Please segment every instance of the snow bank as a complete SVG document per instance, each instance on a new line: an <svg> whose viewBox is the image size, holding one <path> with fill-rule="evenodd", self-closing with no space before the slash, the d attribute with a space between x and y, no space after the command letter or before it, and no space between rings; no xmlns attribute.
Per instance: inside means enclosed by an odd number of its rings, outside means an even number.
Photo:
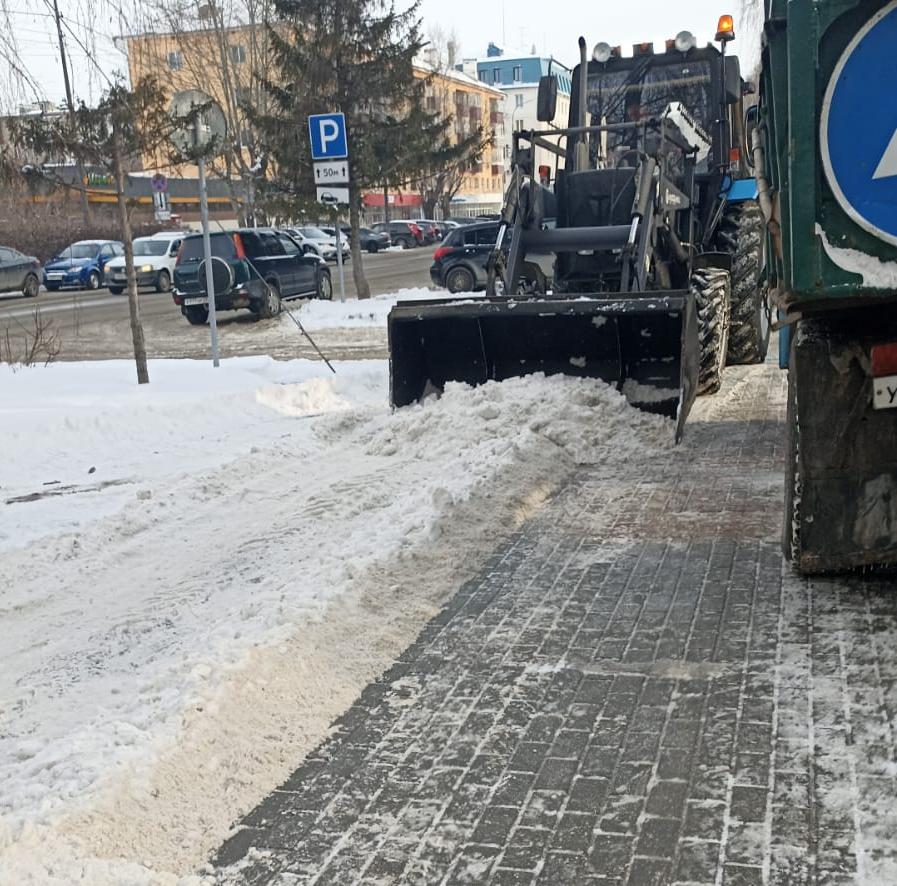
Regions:
<svg viewBox="0 0 897 886"><path fill-rule="evenodd" d="M414 301L457 297L460 301L478 296L473 293L463 293L453 296L443 290L417 288L402 290L396 293L378 296L365 300L350 299L344 302L311 300L303 304L297 315L304 326L310 331L334 328L385 327L389 312L398 301ZM292 325L291 319L285 315L280 322Z"/></svg>
<svg viewBox="0 0 897 886"><path fill-rule="evenodd" d="M392 413L386 406L387 365L379 362L339 365L333 377L322 364L249 358L224 362L218 371L194 361L153 362L150 388L137 388L128 363L59 365L4 375L0 415L8 454L2 476L4 501L53 481L76 488L65 495L3 505L5 581L0 621L0 883L169 883L196 870L236 818L286 777L366 682L383 669L512 525L514 508L533 507L579 463L600 460L612 452L655 452L672 444L671 422L631 410L622 396L598 381L537 376L471 389L451 384L442 398Z"/></svg>

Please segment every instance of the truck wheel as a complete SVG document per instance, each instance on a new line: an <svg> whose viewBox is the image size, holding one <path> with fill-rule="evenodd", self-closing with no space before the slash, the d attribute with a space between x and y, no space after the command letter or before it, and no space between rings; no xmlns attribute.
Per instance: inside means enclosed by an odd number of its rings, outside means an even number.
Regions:
<svg viewBox="0 0 897 886"><path fill-rule="evenodd" d="M717 393L721 385L722 372L726 362L730 317L730 280L728 271L712 268L706 268L695 271L692 277L692 290L695 295L699 327L700 361L697 395Z"/></svg>
<svg viewBox="0 0 897 886"><path fill-rule="evenodd" d="M203 305L191 305L185 307L184 311L186 318L191 325L205 325L208 321L209 312L207 307Z"/></svg>
<svg viewBox="0 0 897 886"><path fill-rule="evenodd" d="M756 364L765 361L770 335L770 314L768 285L763 278L763 258L765 242L765 228L760 208L754 200L727 206L716 236L718 249L732 255L731 288L731 325L728 350L728 364Z"/></svg>

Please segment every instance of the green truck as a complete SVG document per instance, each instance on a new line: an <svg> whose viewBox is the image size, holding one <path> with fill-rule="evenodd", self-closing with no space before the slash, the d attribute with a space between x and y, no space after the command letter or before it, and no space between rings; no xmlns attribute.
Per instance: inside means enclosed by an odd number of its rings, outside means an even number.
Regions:
<svg viewBox="0 0 897 886"><path fill-rule="evenodd" d="M788 429L784 550L799 572L818 573L897 564L897 104L892 93L897 77L897 0L885 3L850 0L765 0L761 101L746 127L768 232L766 266L780 326L780 363L788 372Z"/></svg>

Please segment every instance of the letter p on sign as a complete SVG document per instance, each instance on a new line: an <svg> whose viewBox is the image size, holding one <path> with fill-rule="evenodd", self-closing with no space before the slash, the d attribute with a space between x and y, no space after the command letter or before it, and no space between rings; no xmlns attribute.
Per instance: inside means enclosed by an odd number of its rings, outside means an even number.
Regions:
<svg viewBox="0 0 897 886"><path fill-rule="evenodd" d="M345 117L342 113L311 115L308 120L312 158L314 160L343 159L348 157Z"/></svg>

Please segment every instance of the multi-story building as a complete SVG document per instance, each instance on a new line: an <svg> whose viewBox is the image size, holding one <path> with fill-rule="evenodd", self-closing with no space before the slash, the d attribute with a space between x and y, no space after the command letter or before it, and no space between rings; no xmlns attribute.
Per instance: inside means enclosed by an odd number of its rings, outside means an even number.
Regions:
<svg viewBox="0 0 897 886"><path fill-rule="evenodd" d="M566 126L568 122L571 88L571 70L556 60L535 55L507 57L495 44L490 44L487 57L475 62L476 75L480 83L502 92L505 96L505 123L502 141L498 143L505 169L510 162L513 131L545 127L536 120L538 84L541 76L551 73L558 77L558 96L556 114L552 123L557 126ZM563 167L564 161L543 148L536 148L535 166L547 165L554 169ZM469 62L463 68L473 71L473 63Z"/></svg>
<svg viewBox="0 0 897 886"><path fill-rule="evenodd" d="M260 25L191 30L180 33L148 33L126 37L131 82L153 73L171 94L196 87L206 92L224 109L229 131L238 133L237 150L212 164L211 174L226 172L230 180L241 180L240 197L251 196L253 172L260 149L247 118L246 106L262 110L267 97L258 75L270 72L270 43L267 30ZM496 139L503 139L501 115L504 92L458 71L431 71L423 63L415 69L419 77L430 77L426 99L428 107L452 116L451 138L458 139L482 126ZM490 148L484 158L464 171L457 186L456 200L461 206L497 211L502 201L503 169L500 161L501 151ZM376 191L364 195L369 222L381 217L387 200L395 217L420 215L421 197L411 186L405 192L391 195ZM183 166L178 171L183 175L197 175L195 167ZM162 158L146 158L147 167L162 166Z"/></svg>

